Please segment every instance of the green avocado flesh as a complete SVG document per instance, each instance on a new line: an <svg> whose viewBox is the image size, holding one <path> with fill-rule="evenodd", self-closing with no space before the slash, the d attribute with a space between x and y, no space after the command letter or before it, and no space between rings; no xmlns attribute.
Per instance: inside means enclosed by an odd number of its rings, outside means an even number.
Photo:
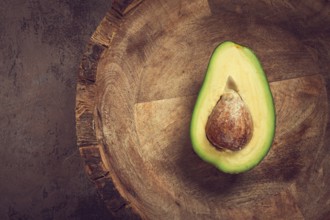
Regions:
<svg viewBox="0 0 330 220"><path fill-rule="evenodd" d="M261 162L268 152L272 144L275 131L275 111L273 99L266 76L258 59L250 49L228 41L219 45L213 53L209 62L208 68L193 111L190 128L190 135L194 151L205 161L212 164L220 170L227 173L239 173L247 171L251 169ZM226 149L220 150L213 146L207 138L205 128L209 117L213 109L226 89L228 79L233 80L238 93L249 110L253 123L253 129L252 136L248 143L241 149L237 151L233 151Z"/></svg>

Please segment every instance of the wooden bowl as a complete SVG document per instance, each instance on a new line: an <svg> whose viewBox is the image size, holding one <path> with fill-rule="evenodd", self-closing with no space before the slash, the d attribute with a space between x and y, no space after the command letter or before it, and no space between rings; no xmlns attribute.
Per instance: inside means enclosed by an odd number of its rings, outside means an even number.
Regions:
<svg viewBox="0 0 330 220"><path fill-rule="evenodd" d="M330 8L328 0L291 1L253 0L249 1L183 0L131 0L127 1L116 1L94 33L86 50L80 67L76 102L77 140L80 152L85 161L86 172L95 184L112 214L120 219L140 218L147 219L330 219L330 158L329 145L327 84L329 80L330 60ZM254 170L236 175L225 174L200 159L193 151L189 136L189 126L192 110L212 52L217 45L226 40L231 40L253 49L261 61L271 86L276 108L276 131L274 143L266 158Z"/></svg>

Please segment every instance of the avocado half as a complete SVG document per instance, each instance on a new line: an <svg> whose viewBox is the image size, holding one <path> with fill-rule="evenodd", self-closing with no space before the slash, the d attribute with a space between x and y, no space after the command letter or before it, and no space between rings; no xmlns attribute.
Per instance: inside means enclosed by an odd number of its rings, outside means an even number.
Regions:
<svg viewBox="0 0 330 220"><path fill-rule="evenodd" d="M245 47L229 41L220 44L214 51L210 59L206 74L193 111L190 128L190 134L193 148L200 158L216 167L220 170L227 173L239 173L247 171L258 165L267 154L272 144L275 132L275 109L272 94L266 76L258 59L254 53L249 49ZM240 151L232 151L227 149L219 150L211 144L207 137L205 129L209 116L226 89L228 79L234 80L235 88L250 112L253 123L253 129L252 136L248 143Z"/></svg>

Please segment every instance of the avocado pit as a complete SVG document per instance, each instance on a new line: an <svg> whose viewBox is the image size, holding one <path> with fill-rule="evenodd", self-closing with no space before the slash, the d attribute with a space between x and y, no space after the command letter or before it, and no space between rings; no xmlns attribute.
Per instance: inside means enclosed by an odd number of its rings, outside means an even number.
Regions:
<svg viewBox="0 0 330 220"><path fill-rule="evenodd" d="M243 148L250 140L252 136L253 130L253 124L251 115L247 107L242 99L238 93L234 89L229 89L222 95L216 105L213 109L208 119L205 130L206 132L206 136L213 146L220 150L227 149L233 151L237 151Z"/></svg>

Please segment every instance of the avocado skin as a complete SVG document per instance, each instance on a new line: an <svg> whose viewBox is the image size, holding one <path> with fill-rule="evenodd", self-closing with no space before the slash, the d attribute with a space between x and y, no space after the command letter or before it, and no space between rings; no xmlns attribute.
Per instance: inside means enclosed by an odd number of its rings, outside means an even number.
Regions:
<svg viewBox="0 0 330 220"><path fill-rule="evenodd" d="M248 48L230 41L226 41L217 46L210 59L203 83L198 95L193 112L190 127L190 135L193 149L201 159L213 165L222 172L235 174L245 172L252 169L262 161L269 151L272 145L275 134L275 122L276 120L274 103L267 78L259 61L254 52ZM228 77L234 78L240 94L246 102L252 114L252 118L254 125L252 139L245 148L239 151L231 151L227 150L219 151L207 140L205 130L205 124L210 113L223 92Z"/></svg>

